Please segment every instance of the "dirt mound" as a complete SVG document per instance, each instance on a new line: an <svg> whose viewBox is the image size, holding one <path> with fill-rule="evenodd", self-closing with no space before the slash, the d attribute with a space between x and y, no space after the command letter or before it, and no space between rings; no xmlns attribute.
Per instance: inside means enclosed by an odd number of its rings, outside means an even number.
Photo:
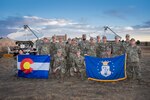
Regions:
<svg viewBox="0 0 150 100"><path fill-rule="evenodd" d="M12 40L8 38L2 38L4 39L0 39L0 52L7 52L7 47L16 46L15 41Z"/></svg>

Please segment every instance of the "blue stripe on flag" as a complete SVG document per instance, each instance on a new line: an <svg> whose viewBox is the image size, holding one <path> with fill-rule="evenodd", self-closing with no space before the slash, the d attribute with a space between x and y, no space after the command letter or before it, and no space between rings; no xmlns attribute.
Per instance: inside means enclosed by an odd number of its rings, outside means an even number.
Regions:
<svg viewBox="0 0 150 100"><path fill-rule="evenodd" d="M18 77L31 78L37 78L42 79L40 78L44 79L48 79L49 71L43 70L34 70L30 73L29 74L25 74L23 71L19 70L18 71Z"/></svg>
<svg viewBox="0 0 150 100"><path fill-rule="evenodd" d="M50 62L50 56L46 55L35 55L37 56L33 55L18 55L18 62L21 62L23 59L28 58L32 59L34 63L35 62L42 62L42 63L46 62Z"/></svg>

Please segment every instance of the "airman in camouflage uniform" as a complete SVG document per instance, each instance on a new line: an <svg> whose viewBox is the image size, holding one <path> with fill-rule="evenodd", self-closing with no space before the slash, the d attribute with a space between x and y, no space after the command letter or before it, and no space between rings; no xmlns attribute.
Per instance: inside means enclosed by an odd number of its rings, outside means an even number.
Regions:
<svg viewBox="0 0 150 100"><path fill-rule="evenodd" d="M71 40L72 42L71 38L68 38L66 45L65 52L66 50L67 57L69 57L69 49L71 45Z"/></svg>
<svg viewBox="0 0 150 100"><path fill-rule="evenodd" d="M52 56L57 53L57 49L56 44L57 44L56 40L56 36L52 36L52 42L50 42L50 48L51 56Z"/></svg>
<svg viewBox="0 0 150 100"><path fill-rule="evenodd" d="M67 54L66 56L66 50L65 52L66 46L65 48L66 43L62 41L64 40L60 37L59 40L60 41L56 44L57 50L60 49L62 50L62 54L66 59Z"/></svg>
<svg viewBox="0 0 150 100"><path fill-rule="evenodd" d="M126 51L127 48L130 44L130 35L128 34L127 33L125 39L126 37L126 41L123 42L123 46Z"/></svg>
<svg viewBox="0 0 150 100"><path fill-rule="evenodd" d="M107 58L111 56L111 44L107 42L107 40L106 36L103 36L102 41L103 39L103 42L99 44L98 49L100 52L101 53L97 55L99 55L99 57L103 58Z"/></svg>
<svg viewBox="0 0 150 100"><path fill-rule="evenodd" d="M49 40L46 38L44 38L43 42L44 40L44 42L41 48L40 54L42 55L46 55L50 54L50 49Z"/></svg>
<svg viewBox="0 0 150 100"><path fill-rule="evenodd" d="M41 53L41 49L43 44L43 40L39 39L36 41L37 54L40 54Z"/></svg>
<svg viewBox="0 0 150 100"><path fill-rule="evenodd" d="M99 44L100 46L101 40L100 36L97 36L96 49L96 56L99 57L100 55L99 56L100 52L98 48Z"/></svg>
<svg viewBox="0 0 150 100"><path fill-rule="evenodd" d="M66 73L67 75L70 69L71 63L70 62L69 53L69 49L71 45L71 40L72 42L71 38L68 38L66 45L66 49L65 50L67 55L66 62Z"/></svg>
<svg viewBox="0 0 150 100"><path fill-rule="evenodd" d="M87 55L87 48L86 47L88 46L89 42L90 41L86 40L86 34L83 34L82 37L82 41L79 42L79 46L81 51L81 55L84 56L86 53Z"/></svg>
<svg viewBox="0 0 150 100"><path fill-rule="evenodd" d="M63 81L66 67L66 61L64 57L63 55L62 57L62 50L60 49L58 49L57 52L58 53L54 55L54 60L53 69L52 69L55 76L57 78L61 77L62 81Z"/></svg>
<svg viewBox="0 0 150 100"><path fill-rule="evenodd" d="M50 44L50 49L51 61L50 66L51 64L51 68L53 68L53 64L54 60L53 58L56 53L57 53L57 49L56 44L57 44L56 40L56 36L52 36L52 42Z"/></svg>
<svg viewBox="0 0 150 100"><path fill-rule="evenodd" d="M99 35L97 37L97 42L96 40L97 45L99 43L101 43L101 39Z"/></svg>
<svg viewBox="0 0 150 100"><path fill-rule="evenodd" d="M69 63L68 70L70 70L70 69L73 65L73 61L75 57L76 53L79 49L79 48L78 44L77 44L75 39L72 39L71 44L68 51L69 53L69 60L68 58ZM71 72L70 71L70 73L71 73Z"/></svg>
<svg viewBox="0 0 150 100"><path fill-rule="evenodd" d="M72 75L73 77L76 72L78 76L79 75L83 81L83 79L84 79L86 75L85 72L85 66L84 57L80 55L80 51L79 49L76 53L75 57L73 61L73 67L71 69L71 77Z"/></svg>
<svg viewBox="0 0 150 100"><path fill-rule="evenodd" d="M96 58L96 46L93 36L92 38L91 36L90 41L87 47L87 55L91 56L95 56Z"/></svg>
<svg viewBox="0 0 150 100"><path fill-rule="evenodd" d="M77 49L78 51L80 47L78 46L75 39L72 39L71 44L68 51L69 52L69 56L72 60L73 59L77 51Z"/></svg>
<svg viewBox="0 0 150 100"><path fill-rule="evenodd" d="M133 37L130 41L130 45L128 47L126 53L127 51L127 74L129 78L130 80L130 78L135 79L137 79L139 81L141 78L141 71L140 64L141 52L141 48L138 46L137 46L134 38Z"/></svg>
<svg viewBox="0 0 150 100"><path fill-rule="evenodd" d="M118 56L124 53L125 51L123 47L123 46L122 42L119 41L119 37L117 36L115 36L115 41L116 42L112 43L112 57Z"/></svg>

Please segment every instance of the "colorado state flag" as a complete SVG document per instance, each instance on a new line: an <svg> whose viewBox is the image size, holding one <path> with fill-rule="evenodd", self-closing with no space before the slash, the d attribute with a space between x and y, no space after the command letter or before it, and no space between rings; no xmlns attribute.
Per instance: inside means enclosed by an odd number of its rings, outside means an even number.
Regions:
<svg viewBox="0 0 150 100"><path fill-rule="evenodd" d="M33 78L48 78L50 65L50 56L46 55L18 55L17 60L17 61L18 77Z"/></svg>
<svg viewBox="0 0 150 100"><path fill-rule="evenodd" d="M106 82L110 82L115 81L122 80L126 79L126 56L124 53L123 55L111 58L100 58L88 56L85 56L86 69L86 73L89 80L101 81Z"/></svg>

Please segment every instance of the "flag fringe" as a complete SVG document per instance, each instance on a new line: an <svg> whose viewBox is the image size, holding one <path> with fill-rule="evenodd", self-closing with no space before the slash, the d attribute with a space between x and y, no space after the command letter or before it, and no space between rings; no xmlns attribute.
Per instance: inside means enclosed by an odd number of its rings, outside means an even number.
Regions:
<svg viewBox="0 0 150 100"><path fill-rule="evenodd" d="M123 80L124 80L128 77L123 77L125 78L122 78L114 80L101 80L92 78L88 78L88 80L90 80L100 82L115 82Z"/></svg>

